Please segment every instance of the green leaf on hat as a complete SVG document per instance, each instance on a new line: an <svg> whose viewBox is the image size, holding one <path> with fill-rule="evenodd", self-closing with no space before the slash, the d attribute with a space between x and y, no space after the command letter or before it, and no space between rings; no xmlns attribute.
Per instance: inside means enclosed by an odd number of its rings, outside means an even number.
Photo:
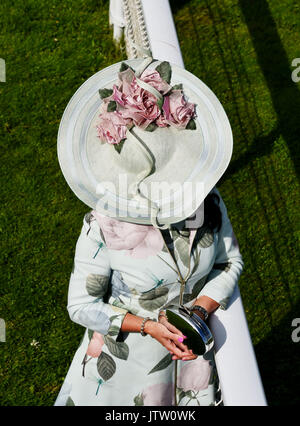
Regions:
<svg viewBox="0 0 300 426"><path fill-rule="evenodd" d="M118 144L115 144L113 145L116 151L120 154L121 151L123 147L124 143L126 139L122 139Z"/></svg>
<svg viewBox="0 0 300 426"><path fill-rule="evenodd" d="M120 67L119 72L121 72L125 71L129 68L134 72L135 72L134 69L124 62L122 62Z"/></svg>
<svg viewBox="0 0 300 426"><path fill-rule="evenodd" d="M191 119L188 123L186 127L186 129L191 130L195 130L196 128L196 123L194 119Z"/></svg>
<svg viewBox="0 0 300 426"><path fill-rule="evenodd" d="M147 131L151 132L155 130L158 126L153 122L154 123L150 123L145 129Z"/></svg>
<svg viewBox="0 0 300 426"><path fill-rule="evenodd" d="M107 106L107 112L111 112L116 111L117 107L117 105L116 101L110 101Z"/></svg>
<svg viewBox="0 0 300 426"><path fill-rule="evenodd" d="M164 102L164 98L163 97L157 100L157 105L161 111L162 109L162 107Z"/></svg>
<svg viewBox="0 0 300 426"><path fill-rule="evenodd" d="M103 99L104 99L112 95L113 94L113 90L111 89L103 88L105 89L99 89L99 94L102 100Z"/></svg>
<svg viewBox="0 0 300 426"><path fill-rule="evenodd" d="M183 86L180 82L180 84L175 84L177 85L172 86L171 91L176 90L183 90Z"/></svg>
<svg viewBox="0 0 300 426"><path fill-rule="evenodd" d="M156 68L156 71L160 74L161 78L168 83L170 83L171 79L172 70L171 69L170 63L166 61L162 61Z"/></svg>

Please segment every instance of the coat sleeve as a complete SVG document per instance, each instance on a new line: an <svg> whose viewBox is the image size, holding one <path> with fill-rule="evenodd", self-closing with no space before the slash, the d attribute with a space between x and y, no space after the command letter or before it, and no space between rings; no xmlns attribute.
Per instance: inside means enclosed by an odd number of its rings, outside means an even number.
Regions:
<svg viewBox="0 0 300 426"><path fill-rule="evenodd" d="M68 296L68 304L67 308L71 320L85 327L104 335L109 334L114 340L118 337L124 317L128 311L125 309L111 305L104 301L110 285L111 270L108 253L103 237L95 220L90 222L87 214L83 220L83 225L76 245L73 269L70 278Z"/></svg>
<svg viewBox="0 0 300 426"><path fill-rule="evenodd" d="M218 238L216 256L212 269L207 278L206 283L200 292L198 297L204 295L209 297L219 303L221 309L226 309L231 296L238 281L244 265L237 241L229 218L225 204L217 188L215 187L212 192L215 192L220 197L220 201L219 205L222 213L222 226L218 233Z"/></svg>

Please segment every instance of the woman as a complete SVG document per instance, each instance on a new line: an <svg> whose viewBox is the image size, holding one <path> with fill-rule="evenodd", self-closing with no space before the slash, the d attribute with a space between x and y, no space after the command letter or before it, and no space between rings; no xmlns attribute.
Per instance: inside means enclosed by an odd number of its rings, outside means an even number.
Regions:
<svg viewBox="0 0 300 426"><path fill-rule="evenodd" d="M196 133L205 125L200 120L191 125L191 121L196 119L193 104L187 102L182 93L182 87L170 84L170 68L164 62L154 69L147 68L151 62L132 61L135 69L122 66L111 91L106 92L100 107L100 123L97 127L99 137L104 143L119 145L118 150L109 151L109 161L105 161L107 144L99 155L93 134L98 115L86 125L79 119L79 131L71 117L79 101L75 98L67 108L60 128L59 139L59 158L65 177L76 194L88 204L86 195L82 191L86 179L77 160L78 182L69 171L70 153L65 147L68 135L79 134L86 142L86 152L91 153L90 165L97 157L98 164L93 171L102 184L109 174L111 182L118 173L135 171L130 188L135 188L130 199L138 202L143 198L149 202L148 220L142 215L122 217L118 208L116 217L111 217L109 201L99 203L84 218L81 233L77 242L73 269L69 283L68 309L71 319L87 329L77 351L55 405L213 405L215 401L216 374L212 350L203 356L197 356L187 347L183 333L169 322L166 316L166 307L180 303L180 293L183 298L182 302L205 321L209 314L218 308L225 309L242 270L243 262L223 200L215 185L197 205L204 206L204 222L196 227L188 225L193 210L190 205L183 209L180 219L170 212L162 227L163 203L155 210L155 197L142 195L140 183L150 177L172 180L176 176L183 184L193 168L198 170L197 180L205 182L209 178L214 185L226 168L231 154L230 137L223 110L218 106L215 120L223 124L225 137L215 138L216 123L207 122L211 133L205 139L205 132ZM211 105L216 99L203 83L188 73L172 67L175 83L181 78L188 77L192 83L184 82L199 104L201 100L195 89L200 87ZM215 152L204 161L202 156L206 146ZM81 143L73 136L69 139L72 146ZM148 126L155 123L155 132L145 132ZM105 76L102 72L97 81L105 85ZM102 169L109 165L99 178L99 164ZM162 212L161 216L153 216L153 210ZM204 103L201 109L201 118L205 117ZM81 111L78 116L92 116ZM83 91L95 85L94 80ZM90 98L86 95L87 105L91 105ZM222 159L218 154L218 148L222 153ZM117 196L124 196L120 190ZM82 100L83 93L77 94ZM205 172L210 165L210 173Z"/></svg>

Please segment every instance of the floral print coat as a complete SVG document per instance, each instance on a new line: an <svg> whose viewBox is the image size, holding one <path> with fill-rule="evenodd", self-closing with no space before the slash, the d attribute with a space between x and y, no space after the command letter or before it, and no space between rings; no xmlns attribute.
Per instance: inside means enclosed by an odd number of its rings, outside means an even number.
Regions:
<svg viewBox="0 0 300 426"><path fill-rule="evenodd" d="M127 312L143 317L157 319L159 311L179 302L180 282L176 266L160 230L148 225L141 225L118 221L91 211L85 215L81 232L76 247L73 270L70 277L68 299L68 310L71 320L86 328L82 341L76 352L55 405L88 405L119 406L142 405L174 405L174 364L177 363L176 404L181 405L212 405L215 401L216 375L213 352L189 361L174 361L167 349L149 335L143 336L139 333L126 333L121 330L122 322ZM217 233L203 226L185 236L172 229L173 247L177 265L186 282L183 295L183 303L190 307L200 295L206 295L219 303L222 310L226 308L243 268L242 257L221 195L216 187L211 191L219 194L222 217L222 227Z"/></svg>

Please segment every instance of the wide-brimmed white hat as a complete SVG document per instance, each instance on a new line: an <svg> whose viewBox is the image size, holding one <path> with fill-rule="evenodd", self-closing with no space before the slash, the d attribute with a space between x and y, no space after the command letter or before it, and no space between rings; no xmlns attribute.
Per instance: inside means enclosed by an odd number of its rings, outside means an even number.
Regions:
<svg viewBox="0 0 300 426"><path fill-rule="evenodd" d="M228 118L220 102L213 92L198 78L186 70L170 63L172 80L167 81L172 90L158 91L153 84L149 90L151 83L150 71L165 63L147 58L130 60L112 65L96 73L81 85L69 102L63 114L58 133L58 157L61 169L68 184L78 198L91 208L105 215L129 222L159 226L168 226L192 216L224 173L231 159L233 143L232 132ZM182 129L176 123L162 127L155 125L153 130L150 125L145 131L145 119L142 126L129 124L126 135L120 144L105 143L99 136L99 117L108 104L103 93L108 89L107 95L110 103L112 91L116 97L122 95L120 91L120 75L124 75L128 66L134 74L139 85L156 96L162 115L166 110L162 106L166 97L174 90L181 90L187 103L195 104L195 114L193 118L193 125ZM116 105L122 110L122 100L109 104L109 111L117 114ZM142 78L145 67L150 76L147 80ZM125 115L127 122L130 122L130 108ZM107 140L111 137L108 131Z"/></svg>

